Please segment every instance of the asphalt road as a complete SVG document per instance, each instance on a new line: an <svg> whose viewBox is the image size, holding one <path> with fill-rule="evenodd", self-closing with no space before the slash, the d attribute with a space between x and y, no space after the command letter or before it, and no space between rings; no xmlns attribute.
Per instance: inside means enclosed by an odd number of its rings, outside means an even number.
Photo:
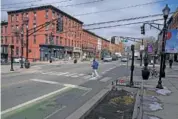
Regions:
<svg viewBox="0 0 178 119"><path fill-rule="evenodd" d="M121 63L118 61L114 61L116 62L100 63L98 73L99 71L100 77L92 80L91 75L91 64L87 63L79 64L72 64L58 65L56 66L52 65L42 66L41 69L35 72L26 74L20 74L6 75L2 75L1 84L1 94L2 98L1 101L2 117L5 119L60 119L64 119L81 106L88 100L95 95L101 90L112 82L112 81L124 76L128 76L130 73L130 67L127 70L126 63ZM140 69L135 67L134 75L140 75Z"/></svg>

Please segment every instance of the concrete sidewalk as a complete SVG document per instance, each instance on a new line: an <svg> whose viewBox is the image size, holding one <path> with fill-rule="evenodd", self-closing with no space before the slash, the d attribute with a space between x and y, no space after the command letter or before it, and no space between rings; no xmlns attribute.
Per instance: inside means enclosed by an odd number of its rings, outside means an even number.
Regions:
<svg viewBox="0 0 178 119"><path fill-rule="evenodd" d="M157 89L156 86L158 81L158 77L157 79L151 79L143 81L143 90L141 90L140 98L137 100L140 100L140 105L137 106L140 107L140 111L138 117L138 119L178 119L178 78L168 77L166 78L162 78L162 84L164 88L165 89ZM177 73L173 70L171 72ZM141 77L134 77L138 79ZM141 78L140 80L142 80Z"/></svg>

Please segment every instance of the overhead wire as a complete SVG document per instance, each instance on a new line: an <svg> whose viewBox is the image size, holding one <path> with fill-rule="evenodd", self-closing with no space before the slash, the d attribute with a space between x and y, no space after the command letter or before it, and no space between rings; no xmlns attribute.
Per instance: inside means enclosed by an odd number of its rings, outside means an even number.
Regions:
<svg viewBox="0 0 178 119"><path fill-rule="evenodd" d="M112 25L100 27L88 28L88 29L74 30L75 31L72 30L64 31L59 34L61 34L70 32L74 32L86 30L92 30L103 29L117 27L122 26L126 26L139 24L147 22L152 22L165 20L162 18L159 19L145 20L146 21L135 22L123 24ZM44 33L44 31L51 33L49 32L53 31L53 29L49 29L47 30L40 30L36 33L33 35L39 35L37 33L43 32L43 35L47 33Z"/></svg>
<svg viewBox="0 0 178 119"><path fill-rule="evenodd" d="M163 2L168 0L158 0L160 1L149 2L141 4L133 5L125 7L112 9L105 10L93 12L84 13L80 14L75 14L77 15L74 14L73 16L83 16L87 15L100 13L104 12L108 12L113 11L126 9L131 8L143 6L153 4Z"/></svg>
<svg viewBox="0 0 178 119"><path fill-rule="evenodd" d="M0 6L9 6L13 5L14 6L15 5L27 3L31 3L36 2L34 3L39 2L46 1L44 0L34 0L32 1L21 2L8 4L3 4ZM58 1L58 3L66 2L71 1L73 0L61 0L63 1Z"/></svg>
<svg viewBox="0 0 178 119"><path fill-rule="evenodd" d="M105 0L93 0L95 1L84 2L75 4L71 4L63 6L57 6L57 8L62 7L70 7L82 5L95 3L100 2ZM42 5L33 5L23 6L22 10L23 9L27 7L34 7L47 5L51 4L62 3L60 2L61 1L57 2L46 3ZM19 8L19 6L17 7L18 6L13 7L15 6L11 7L3 8L0 9L8 11L5 9L14 8ZM72 0L67 0L70 1Z"/></svg>

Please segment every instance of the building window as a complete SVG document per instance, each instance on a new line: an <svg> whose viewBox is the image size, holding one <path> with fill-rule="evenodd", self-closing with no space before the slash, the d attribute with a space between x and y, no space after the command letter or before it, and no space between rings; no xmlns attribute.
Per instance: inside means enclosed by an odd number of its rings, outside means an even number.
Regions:
<svg viewBox="0 0 178 119"><path fill-rule="evenodd" d="M3 32L3 27L1 27L1 35Z"/></svg>
<svg viewBox="0 0 178 119"><path fill-rule="evenodd" d="M49 29L49 25L46 25L45 28L46 31L50 30Z"/></svg>
<svg viewBox="0 0 178 119"><path fill-rule="evenodd" d="M14 15L11 15L11 22L15 21L14 20Z"/></svg>
<svg viewBox="0 0 178 119"><path fill-rule="evenodd" d="M55 23L52 23L52 31L55 27Z"/></svg>
<svg viewBox="0 0 178 119"><path fill-rule="evenodd" d="M56 36L56 45L58 45L58 42L59 38L60 37Z"/></svg>
<svg viewBox="0 0 178 119"><path fill-rule="evenodd" d="M17 24L16 26L16 30L20 29L19 28Z"/></svg>
<svg viewBox="0 0 178 119"><path fill-rule="evenodd" d="M19 21L18 14L16 16L16 21Z"/></svg>
<svg viewBox="0 0 178 119"><path fill-rule="evenodd" d="M5 42L7 45L7 36L5 36Z"/></svg>
<svg viewBox="0 0 178 119"><path fill-rule="evenodd" d="M45 44L48 44L48 37L46 33L45 36Z"/></svg>
<svg viewBox="0 0 178 119"><path fill-rule="evenodd" d="M16 43L18 44L19 43L19 39L17 37L16 39Z"/></svg>
<svg viewBox="0 0 178 119"><path fill-rule="evenodd" d="M28 13L26 13L26 17L28 18Z"/></svg>
<svg viewBox="0 0 178 119"><path fill-rule="evenodd" d="M12 24L11 29L13 33L14 30L14 26Z"/></svg>
<svg viewBox="0 0 178 119"><path fill-rule="evenodd" d="M48 19L48 10L46 10L45 18Z"/></svg>
<svg viewBox="0 0 178 119"><path fill-rule="evenodd" d="M3 36L1 36L1 43L3 43Z"/></svg>
<svg viewBox="0 0 178 119"><path fill-rule="evenodd" d="M19 47L16 47L16 54L18 57L19 53Z"/></svg>
<svg viewBox="0 0 178 119"><path fill-rule="evenodd" d="M36 20L36 16L37 16L35 11L34 14L34 20Z"/></svg>
<svg viewBox="0 0 178 119"><path fill-rule="evenodd" d="M62 37L60 37L60 45L62 45Z"/></svg>
<svg viewBox="0 0 178 119"><path fill-rule="evenodd" d="M22 21L24 19L23 16L24 18L24 13L22 13L21 15L22 17Z"/></svg>
<svg viewBox="0 0 178 119"><path fill-rule="evenodd" d="M34 32L36 31L36 23L33 24Z"/></svg>
<svg viewBox="0 0 178 119"><path fill-rule="evenodd" d="M52 18L55 18L55 11L52 11Z"/></svg>
<svg viewBox="0 0 178 119"><path fill-rule="evenodd" d="M34 35L34 40L33 44L36 44L36 35Z"/></svg>
<svg viewBox="0 0 178 119"><path fill-rule="evenodd" d="M7 26L5 26L5 33L7 33Z"/></svg>
<svg viewBox="0 0 178 119"><path fill-rule="evenodd" d="M11 43L14 44L14 39L12 35L11 39Z"/></svg>
<svg viewBox="0 0 178 119"><path fill-rule="evenodd" d="M65 46L67 46L67 39L65 39Z"/></svg>

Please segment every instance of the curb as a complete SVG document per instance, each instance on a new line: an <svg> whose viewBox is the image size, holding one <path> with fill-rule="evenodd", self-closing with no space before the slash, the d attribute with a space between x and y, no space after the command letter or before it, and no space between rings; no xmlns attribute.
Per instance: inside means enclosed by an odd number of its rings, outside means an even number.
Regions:
<svg viewBox="0 0 178 119"><path fill-rule="evenodd" d="M140 90L137 91L136 99L133 112L132 117L132 119L139 119L138 116L140 112L141 108L140 102L141 104L140 99Z"/></svg>
<svg viewBox="0 0 178 119"><path fill-rule="evenodd" d="M93 108L95 108L97 104L101 102L104 97L109 93L111 89L111 85L108 86L102 90L89 100L78 109L76 111L66 118L67 119L84 119L85 117L86 116L91 112Z"/></svg>

